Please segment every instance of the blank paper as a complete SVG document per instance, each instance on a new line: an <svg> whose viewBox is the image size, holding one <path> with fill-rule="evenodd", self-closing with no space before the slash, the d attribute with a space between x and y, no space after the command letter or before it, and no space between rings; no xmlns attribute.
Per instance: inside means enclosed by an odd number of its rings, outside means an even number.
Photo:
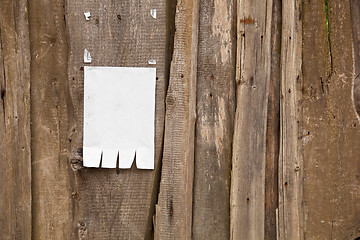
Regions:
<svg viewBox="0 0 360 240"><path fill-rule="evenodd" d="M130 168L133 162L136 151L136 166L140 169L154 169L154 126L155 104L156 69L152 68L105 67L85 66L84 79L84 127L83 150L83 165L86 167L99 167L101 157L102 159L102 168L116 168L117 157L119 153L119 168Z"/></svg>

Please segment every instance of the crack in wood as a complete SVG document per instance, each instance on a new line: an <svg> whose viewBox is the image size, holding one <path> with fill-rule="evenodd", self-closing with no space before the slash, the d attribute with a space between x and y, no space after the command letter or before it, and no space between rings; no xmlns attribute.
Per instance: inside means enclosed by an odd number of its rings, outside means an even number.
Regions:
<svg viewBox="0 0 360 240"><path fill-rule="evenodd" d="M3 110L4 114L2 115L4 116L3 121L5 124L5 104L6 86L6 80L5 63L3 51L3 50L2 31L0 27L0 57L2 66L3 76L2 82L0 82L0 91Z"/></svg>

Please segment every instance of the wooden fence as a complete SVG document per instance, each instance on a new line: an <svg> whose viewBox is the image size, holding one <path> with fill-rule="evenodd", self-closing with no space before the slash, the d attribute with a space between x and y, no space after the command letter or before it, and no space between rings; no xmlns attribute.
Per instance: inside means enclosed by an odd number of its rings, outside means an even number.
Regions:
<svg viewBox="0 0 360 240"><path fill-rule="evenodd" d="M360 0L176 0L0 0L0 234L2 239L252 239L360 239L360 124L359 120L360 102ZM130 170L82 168L83 102L83 53L85 48L91 52L94 66L149 67L148 60L153 59L157 62L155 133L155 170L139 170L133 166ZM157 19L150 15L151 9L157 9ZM84 14L91 11L90 21L85 21Z"/></svg>

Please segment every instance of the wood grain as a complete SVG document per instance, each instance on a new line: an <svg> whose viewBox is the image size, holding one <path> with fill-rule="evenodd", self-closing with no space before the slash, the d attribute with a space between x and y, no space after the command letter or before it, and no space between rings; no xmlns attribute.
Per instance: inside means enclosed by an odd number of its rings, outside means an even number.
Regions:
<svg viewBox="0 0 360 240"><path fill-rule="evenodd" d="M0 231L2 239L31 239L31 147L30 118L30 56L29 35L27 5L27 0L6 1L1 1L0 8L0 116L0 184L1 182L0 193L1 197L0 204Z"/></svg>
<svg viewBox="0 0 360 240"><path fill-rule="evenodd" d="M307 77L304 81L304 128L308 135L303 141L305 146L304 153L304 194L306 214L305 239L357 239L360 235L359 225L360 217L357 210L360 206L360 181L359 177L360 167L359 162L360 148L358 142L360 138L359 134L359 120L353 104L353 82L357 74L354 67L354 52L351 17L350 1L330 0L328 4L329 35L327 43L325 36L326 24L325 19L325 10L321 11L324 6L315 4L308 5L308 15L304 15L305 25L304 44L303 56L304 60L304 78L306 73Z"/></svg>
<svg viewBox="0 0 360 240"><path fill-rule="evenodd" d="M360 70L360 18L360 2L356 0L352 0L351 3L352 24L353 28L354 50L354 62L355 72L356 76L354 80L354 88L353 92L354 98L354 105L358 115L360 118L360 74L359 76Z"/></svg>
<svg viewBox="0 0 360 240"><path fill-rule="evenodd" d="M302 55L302 37L301 0L289 1L282 1L282 29L281 52L281 82L280 105L280 140L279 173L279 212L278 229L279 239L303 239L303 210L302 206L303 178L303 164L301 144L299 137L302 122L301 95L302 77L301 73Z"/></svg>
<svg viewBox="0 0 360 240"><path fill-rule="evenodd" d="M271 71L269 87L268 112L267 113L266 154L265 177L265 234L264 239L270 239L268 240L276 239L277 234L276 217L276 211L278 208L278 168L280 133L280 74L281 34L281 25L282 21L281 12L281 0L273 0L271 28Z"/></svg>
<svg viewBox="0 0 360 240"><path fill-rule="evenodd" d="M237 8L238 8L237 15L238 19L237 62L236 76L237 86L237 103L235 119L233 150L231 184L231 239L264 239L265 205L265 173L266 151L266 133L267 113L271 60L271 31L272 11L273 1L253 1L239 0Z"/></svg>
<svg viewBox="0 0 360 240"><path fill-rule="evenodd" d="M60 0L49 2L44 0L29 2L30 43L31 47L31 84L32 158L32 167L33 231L32 239L69 239L72 235L73 205L72 196L73 174L67 156L67 148L68 140L67 136L68 122L68 86L67 71L68 49L65 24L64 18L65 14L64 1Z"/></svg>
<svg viewBox="0 0 360 240"><path fill-rule="evenodd" d="M192 239L229 239L230 235L230 180L233 126L235 107L235 71L236 37L235 33L236 13L235 0L221 1L200 1L200 10L197 81L197 110L195 142L195 153L193 203L193 216Z"/></svg>
<svg viewBox="0 0 360 240"><path fill-rule="evenodd" d="M66 8L66 19L70 45L68 65L68 74L70 94L68 135L71 140L69 148L69 157L75 172L75 181L76 187L74 194L76 201L74 227L79 239L147 239L152 237L152 223L159 182L160 162L162 151L164 120L164 107L167 82L166 78L167 74L166 63L168 59L167 52L167 7L165 1L114 1L110 0L100 1L81 1L67 1ZM134 167L128 170L82 168L81 164L83 120L83 53L85 48L90 51L93 60L90 65L97 66L142 67L157 67L155 127L155 171L139 170ZM157 19L151 18L150 9L157 9ZM90 21L85 21L84 12L91 12ZM148 61L153 59L157 61L156 66L149 65Z"/></svg>
<svg viewBox="0 0 360 240"><path fill-rule="evenodd" d="M327 32L325 2L304 2L303 9L303 62L302 66L303 72L302 100L303 112L303 128L300 132L300 137L303 142L304 150L304 200L306 221L305 224L305 237L316 238L330 238L331 225L320 222L331 217L331 211L321 211L319 208L313 209L313 205L317 202L323 204L329 196L329 191L331 188L331 183L328 178L329 172L327 165L328 157L327 153L329 146L327 140L331 131L328 127L328 117L327 109L330 79L332 71L330 48Z"/></svg>
<svg viewBox="0 0 360 240"><path fill-rule="evenodd" d="M199 14L199 1L185 0L179 0L176 7L174 49L170 70L170 78L166 101L165 132L163 158L159 198L156 211L155 239L191 239L192 203L194 152L194 140L196 109L196 87L198 32Z"/></svg>

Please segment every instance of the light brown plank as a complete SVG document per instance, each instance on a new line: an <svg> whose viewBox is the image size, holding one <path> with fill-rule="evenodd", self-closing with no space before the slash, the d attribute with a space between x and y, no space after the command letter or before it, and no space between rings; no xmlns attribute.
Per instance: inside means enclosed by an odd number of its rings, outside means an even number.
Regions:
<svg viewBox="0 0 360 240"><path fill-rule="evenodd" d="M273 0L271 31L271 71L269 87L268 112L267 115L266 155L265 176L265 234L264 238L269 240L276 239L277 234L276 219L276 210L278 207L278 168L280 128L280 64L281 42L281 25L282 21L281 14L281 0Z"/></svg>
<svg viewBox="0 0 360 240"><path fill-rule="evenodd" d="M31 46L31 105L32 137L32 183L33 189L32 193L33 199L33 239L69 239L73 231L72 227L73 213L72 188L72 171L67 156L67 146L68 142L67 135L68 122L67 103L68 84L67 73L67 58L68 54L67 39L64 17L65 11L63 0L49 2L45 1L29 1L30 40Z"/></svg>
<svg viewBox="0 0 360 240"><path fill-rule="evenodd" d="M308 77L304 81L304 110L304 130L308 135L304 141L305 148L304 161L304 194L306 214L305 235L306 239L357 239L360 235L359 226L360 218L358 212L360 208L360 181L359 177L360 167L359 163L360 149L358 142L360 138L359 121L353 102L353 81L357 74L354 67L354 52L351 17L350 1L328 0L329 35L330 42L326 42L324 38L326 28L325 15L325 9L320 5L315 10L313 4L309 5L314 10L305 15L304 21L309 23L308 34L304 34L304 41L312 43L304 45L304 78L306 72ZM313 18L318 23L313 28L309 27L312 22ZM310 64L319 65L317 69L310 68ZM319 40L309 40L314 37Z"/></svg>
<svg viewBox="0 0 360 240"><path fill-rule="evenodd" d="M235 78L236 30L235 26L236 20L236 9L234 0L216 0L212 1L202 0L200 4L200 12L197 79L197 113L195 143L195 155L194 178L193 216L192 239L230 239L230 179L233 126L235 107Z"/></svg>
<svg viewBox="0 0 360 240"><path fill-rule="evenodd" d="M197 63L198 28L199 18L199 1L185 0L180 0L177 2L175 23L176 29L174 41L174 51L170 69L170 80L166 100L165 132L162 171L159 198L156 211L155 239L191 239L192 205L193 176L194 154L194 139L196 108L196 85Z"/></svg>
<svg viewBox="0 0 360 240"><path fill-rule="evenodd" d="M236 71L237 89L237 105L236 110L233 149L231 183L231 239L264 239L265 205L265 173L266 151L266 132L268 97L270 76L271 50L271 31L272 11L273 1L255 1L239 0L237 14L238 19L237 32L237 67Z"/></svg>
<svg viewBox="0 0 360 240"><path fill-rule="evenodd" d="M0 7L0 121L0 194L1 198L0 203L0 227L1 239L31 239L31 157L30 108L30 53L28 24L27 1L23 0L10 1L6 0L1 2Z"/></svg>
<svg viewBox="0 0 360 240"><path fill-rule="evenodd" d="M90 1L80 0L78 1L67 1L66 14L67 29L69 33L70 51L68 66L68 72L71 104L69 104L69 130L68 135L71 140L70 151L70 159L76 171L76 189L74 193L76 201L74 228L79 238L102 239L146 239L152 236L152 220L154 212L154 206L157 195L162 147L164 122L164 102L167 83L166 79L167 73L166 65L167 57L167 32L166 27L167 13L165 1L154 0L148 1ZM129 170L99 169L81 169L83 109L83 53L85 48L89 50L93 59L92 66L148 67L157 67L155 138L155 170L139 170L135 168ZM153 19L150 14L150 9L157 9L157 19ZM83 13L89 11L91 14L90 21L86 21ZM158 62L155 66L147 64L150 59L154 59Z"/></svg>
<svg viewBox="0 0 360 240"><path fill-rule="evenodd" d="M287 0L282 2L282 30L281 53L281 65L280 126L280 145L279 168L279 224L278 229L279 239L303 239L303 214L302 203L303 181L303 165L301 143L299 137L301 126L301 85L302 77L301 73L302 53L302 34L301 9L301 0L292 1Z"/></svg>

